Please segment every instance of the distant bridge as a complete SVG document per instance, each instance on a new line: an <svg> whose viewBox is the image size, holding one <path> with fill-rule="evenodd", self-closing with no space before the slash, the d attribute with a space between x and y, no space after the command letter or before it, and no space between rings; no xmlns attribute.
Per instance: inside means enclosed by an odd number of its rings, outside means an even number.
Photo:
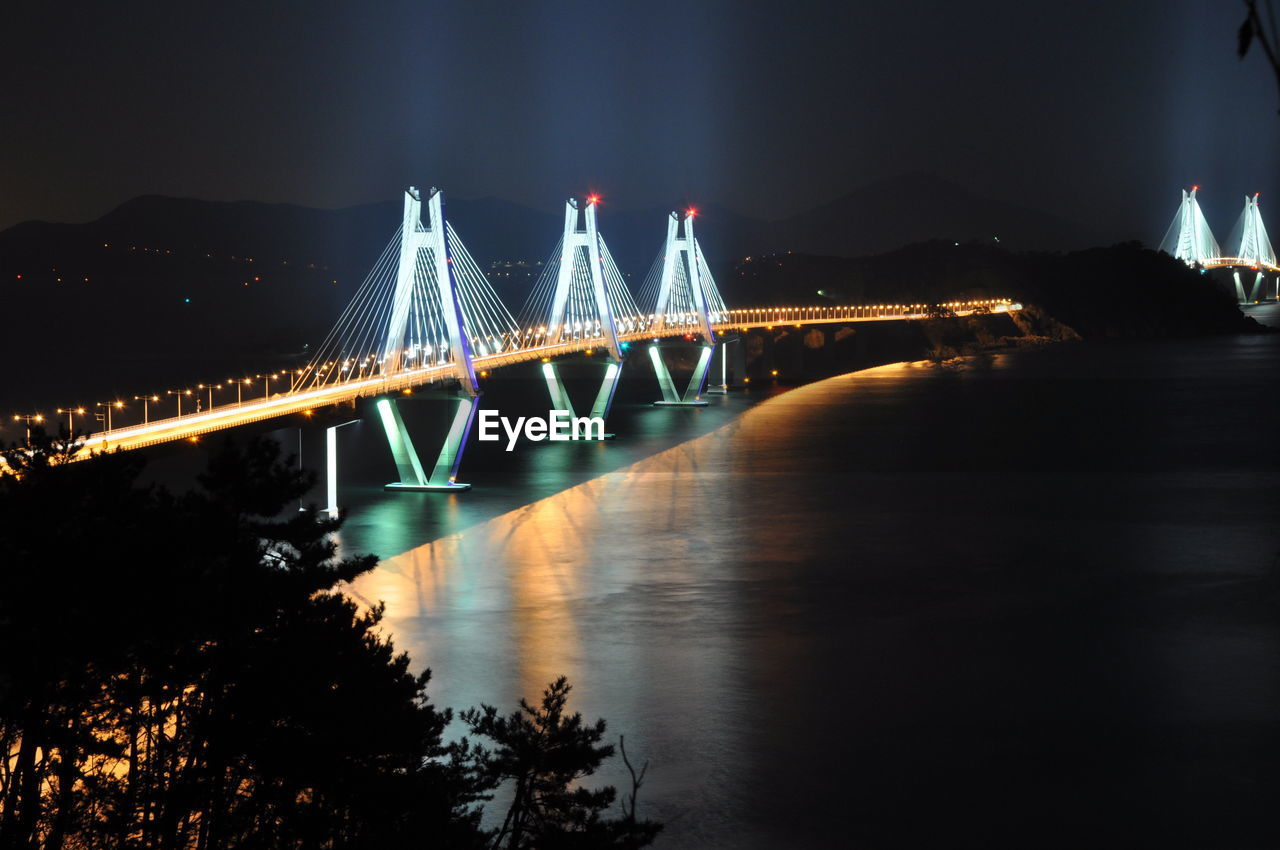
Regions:
<svg viewBox="0 0 1280 850"><path fill-rule="evenodd" d="M364 398L374 398L401 479L387 487L418 490L464 490L455 478L478 405L478 375L515 364L540 361L553 408L574 414L556 362L567 355L600 350L605 354L604 375L590 414L604 419L608 414L627 351L634 344L646 345L662 394L659 405L684 406L702 405L712 353L726 334L764 327L916 320L935 316L1017 311L1022 305L1001 299L932 305L792 306L729 309L722 299L694 234L694 209L668 217L666 239L640 292L647 309L639 309L598 230L595 197L566 202L564 231L552 262L547 263L517 317L509 313L445 217L443 193L432 189L425 201L412 186L405 194L403 223L309 364L298 371L286 392L159 420L96 432L84 444L83 451L139 448L200 437L215 432ZM425 384L457 383L457 405L448 435L430 471L423 465L397 408L397 397ZM700 347L695 371L683 392L676 387L661 354L659 340L681 337ZM327 432L329 507L336 510L336 429Z"/></svg>
<svg viewBox="0 0 1280 850"><path fill-rule="evenodd" d="M1189 191L1183 189L1181 204L1159 248L1174 257L1204 269L1225 268L1234 269L1233 276L1238 301L1243 304L1257 302L1262 298L1280 298L1280 266L1261 215L1259 204L1260 194L1246 195L1244 209L1228 240L1227 247L1232 253L1226 256L1214 236L1202 212L1196 197L1199 187L1194 185ZM1255 272L1250 292L1247 296L1240 274L1243 269ZM1273 274L1273 285L1269 295L1263 290L1267 274Z"/></svg>

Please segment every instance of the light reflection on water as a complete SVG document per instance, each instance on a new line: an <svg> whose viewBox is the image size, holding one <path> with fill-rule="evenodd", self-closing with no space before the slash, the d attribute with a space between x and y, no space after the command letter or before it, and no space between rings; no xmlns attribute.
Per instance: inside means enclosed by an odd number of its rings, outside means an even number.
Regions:
<svg viewBox="0 0 1280 850"><path fill-rule="evenodd" d="M509 707L519 695L536 696L556 675L568 674L576 688L575 706L586 714L606 716L614 733L628 734L633 758L653 760L666 795L695 800L734 772L723 743L715 740L722 707L708 704L707 698L745 700L730 676L736 666L732 635L724 631L734 618L723 594L722 567L731 550L733 516L716 512L734 476L724 465L736 424L470 528L388 559L353 587L360 598L387 602L389 626L399 646L433 667L436 700L461 705L485 701ZM647 716L645 725L664 729L662 738L647 735L636 721Z"/></svg>
<svg viewBox="0 0 1280 850"><path fill-rule="evenodd" d="M989 845L1064 846L1105 827L1122 837L1196 843L1204 824L1227 821L1246 847L1279 786L1279 646L1271 574L1280 542L1272 519L1280 506L1275 459L1254 449L1280 425L1280 409L1269 379L1280 348L1273 339L1062 348L941 368L923 364L884 367L803 387L748 410L718 430L390 558L354 585L360 598L388 603L387 627L416 663L434 669L434 702L461 708L484 701L508 709L563 672L575 684L575 708L626 735L634 757L653 762L641 809L669 823L659 847L883 846L964 836ZM387 537L399 540L414 532L408 515ZM602 780L624 781L618 764Z"/></svg>

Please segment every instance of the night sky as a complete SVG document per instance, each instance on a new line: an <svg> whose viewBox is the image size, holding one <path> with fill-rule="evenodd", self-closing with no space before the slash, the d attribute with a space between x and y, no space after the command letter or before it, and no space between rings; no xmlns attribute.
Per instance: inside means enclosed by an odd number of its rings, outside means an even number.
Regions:
<svg viewBox="0 0 1280 850"><path fill-rule="evenodd" d="M986 196L1050 210L1120 238L1158 239L1173 214L1180 187L1197 181L1214 230L1225 236L1247 191L1279 192L1280 96L1260 54L1237 61L1234 40L1244 7L1234 2L1025 3L796 2L382 3L243 3L24 3L7 11L0 53L0 228L25 219L89 220L142 193L336 207L395 198L403 184L440 185L456 197L498 196L551 210L568 194L595 188L620 207L643 208L689 199L771 219L807 209L870 181L928 169Z"/></svg>

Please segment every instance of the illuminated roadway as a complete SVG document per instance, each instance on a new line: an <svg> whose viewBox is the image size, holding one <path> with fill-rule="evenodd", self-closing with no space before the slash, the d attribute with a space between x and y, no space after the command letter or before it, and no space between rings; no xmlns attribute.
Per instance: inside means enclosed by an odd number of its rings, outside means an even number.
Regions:
<svg viewBox="0 0 1280 850"><path fill-rule="evenodd" d="M1280 266L1271 265L1263 261L1254 259L1233 257L1211 257L1198 262L1205 268L1246 267L1257 270L1262 269L1273 272L1280 272Z"/></svg>
<svg viewBox="0 0 1280 850"><path fill-rule="evenodd" d="M299 388L265 398L218 406L206 411L99 432L87 437L81 451L130 450L170 442L195 439L206 434L368 397L392 394L457 377L453 361L430 366L403 370L390 376L359 377L312 388ZM711 324L717 335L756 328L926 319L940 315L966 316L975 314L1011 312L1021 309L1021 305L1007 300L950 302L942 305L890 305L823 307L779 307L727 310L727 320ZM476 371L486 371L523 362L549 359L603 346L601 336L564 340L556 344L536 345L472 357ZM697 328L686 324L669 324L661 328L618 333L618 339L629 343L695 334Z"/></svg>

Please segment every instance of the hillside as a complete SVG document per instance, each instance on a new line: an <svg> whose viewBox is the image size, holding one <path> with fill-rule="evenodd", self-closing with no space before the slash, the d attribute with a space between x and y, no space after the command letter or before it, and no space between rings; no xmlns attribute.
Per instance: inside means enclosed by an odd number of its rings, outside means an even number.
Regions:
<svg viewBox="0 0 1280 850"><path fill-rule="evenodd" d="M1168 256L1132 242L1065 253L1036 252L1016 253L986 242L956 243L935 240L864 258L855 259L788 253L755 257L737 263L727 275L739 297L750 303L930 303L1006 296L1037 307L1087 338L1111 338L1176 336L1257 331L1259 326L1241 313L1230 290L1214 275L1203 275Z"/></svg>

